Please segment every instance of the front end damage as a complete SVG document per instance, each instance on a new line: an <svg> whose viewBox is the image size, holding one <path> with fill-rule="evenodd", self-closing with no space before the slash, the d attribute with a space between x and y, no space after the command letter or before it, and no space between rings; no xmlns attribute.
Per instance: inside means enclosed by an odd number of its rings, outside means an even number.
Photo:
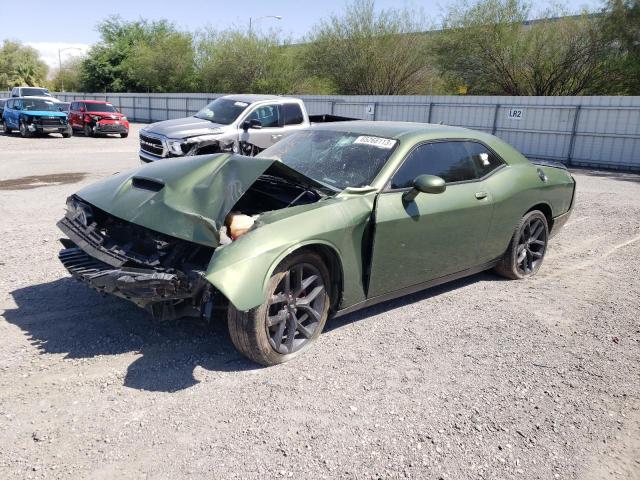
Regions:
<svg viewBox="0 0 640 480"><path fill-rule="evenodd" d="M57 225L68 238L61 239L64 249L59 252L59 259L74 278L102 293L107 293L126 299L147 310L157 319L168 320L186 316L210 319L216 298L213 288L204 278L204 273L214 249L167 236L121 220L83 202L78 197L70 197L66 216Z"/></svg>
<svg viewBox="0 0 640 480"><path fill-rule="evenodd" d="M67 238L61 240L65 248L59 253L59 259L72 276L96 290L126 299L147 310L155 317L164 320L187 316L211 319L214 309L225 307L227 300L205 277L216 251L228 247L239 237L260 226L259 218L263 213L314 203L326 197L320 185L277 161L220 154L196 157L190 160L158 162L112 176L87 187L68 199L66 214L57 224Z"/></svg>

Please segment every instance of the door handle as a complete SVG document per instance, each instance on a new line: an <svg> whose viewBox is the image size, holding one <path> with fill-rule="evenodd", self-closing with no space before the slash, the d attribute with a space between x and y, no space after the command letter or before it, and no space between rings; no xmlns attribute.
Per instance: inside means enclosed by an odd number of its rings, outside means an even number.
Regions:
<svg viewBox="0 0 640 480"><path fill-rule="evenodd" d="M271 139L274 140L278 140L282 138L284 136L281 134L273 134L272 136L271 134Z"/></svg>
<svg viewBox="0 0 640 480"><path fill-rule="evenodd" d="M480 200L484 199L488 196L487 192L476 192L475 195L476 199Z"/></svg>

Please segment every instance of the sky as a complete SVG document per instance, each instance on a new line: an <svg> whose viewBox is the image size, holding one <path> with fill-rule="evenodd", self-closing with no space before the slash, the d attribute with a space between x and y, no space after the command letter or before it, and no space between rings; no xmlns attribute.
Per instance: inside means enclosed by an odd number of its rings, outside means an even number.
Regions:
<svg viewBox="0 0 640 480"><path fill-rule="evenodd" d="M150 20L167 19L175 23L180 29L194 31L209 25L219 28L248 25L250 16L254 18L254 27L264 29L277 28L294 39L301 39L320 18L342 11L348 0L178 0L128 0L84 1L68 0L56 3L49 0L29 0L28 7L22 8L13 0L0 0L0 40L6 39L17 40L30 45L39 50L44 60L52 67L58 67L58 48L69 48L61 53L62 59L81 54L100 39L94 26L108 15L117 14L127 20L136 20L142 17ZM442 0L376 0L376 7L381 9L406 5L411 8L421 8L429 20L437 25L449 2ZM564 7L574 13L584 7L595 8L601 6L602 0L565 0ZM5 21L15 11L20 11L21 20L17 22ZM282 21L269 18L256 19L267 15L282 16ZM544 9L538 1L533 14Z"/></svg>

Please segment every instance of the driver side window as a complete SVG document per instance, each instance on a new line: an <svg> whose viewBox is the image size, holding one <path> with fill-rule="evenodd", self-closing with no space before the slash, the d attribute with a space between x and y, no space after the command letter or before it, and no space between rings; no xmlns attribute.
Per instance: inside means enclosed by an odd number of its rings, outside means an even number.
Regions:
<svg viewBox="0 0 640 480"><path fill-rule="evenodd" d="M475 168L463 142L436 142L420 145L411 152L394 176L391 182L391 189L399 189L411 187L414 179L418 176L424 174L441 177L447 183L466 181L476 179Z"/></svg>
<svg viewBox="0 0 640 480"><path fill-rule="evenodd" d="M255 119L261 122L263 128L280 127L280 110L279 105L264 105L255 109L246 119L250 121Z"/></svg>

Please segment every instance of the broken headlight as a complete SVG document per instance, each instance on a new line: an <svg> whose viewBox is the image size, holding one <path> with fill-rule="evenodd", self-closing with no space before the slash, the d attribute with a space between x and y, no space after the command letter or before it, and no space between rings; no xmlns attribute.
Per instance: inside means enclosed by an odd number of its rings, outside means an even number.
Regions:
<svg viewBox="0 0 640 480"><path fill-rule="evenodd" d="M85 226L91 225L94 221L94 217L93 212L91 206L80 201L74 196L69 196L66 203L67 212L66 216L70 219L77 219Z"/></svg>
<svg viewBox="0 0 640 480"><path fill-rule="evenodd" d="M182 143L178 141L170 141L169 143L169 147L172 153L176 154L181 155L184 153L182 149Z"/></svg>

